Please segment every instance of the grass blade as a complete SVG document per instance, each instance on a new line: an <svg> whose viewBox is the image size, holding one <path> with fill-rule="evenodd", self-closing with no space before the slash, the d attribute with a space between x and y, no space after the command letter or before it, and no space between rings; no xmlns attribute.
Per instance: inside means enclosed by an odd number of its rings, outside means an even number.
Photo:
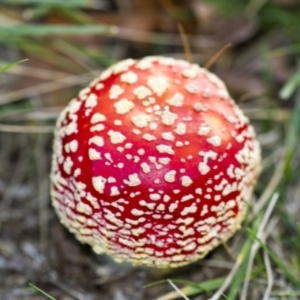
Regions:
<svg viewBox="0 0 300 300"><path fill-rule="evenodd" d="M214 279L210 280L199 283L191 282L184 280L172 279L172 282L177 283L182 283L187 285L179 290L186 296L192 296L204 292L208 294L214 290L215 290L220 287L223 283L225 279L225 277L221 277ZM160 297L155 299L156 300L170 300L178 298L178 292L170 292ZM165 280L161 280L163 281L158 281L154 283L147 285L147 287L162 283L166 283L169 281Z"/></svg>
<svg viewBox="0 0 300 300"><path fill-rule="evenodd" d="M239 264L236 272L233 276L232 280L230 284L230 288L228 296L229 299L235 299L237 294L239 291L244 281L246 275L248 263L252 245L254 240L253 237L249 236L244 244L243 248L242 249L236 262L236 265L239 261ZM259 224L261 223L263 217L262 214L259 214L254 222L253 227L252 227L254 232L257 232L259 228ZM213 298L211 299L217 299L217 297Z"/></svg>
<svg viewBox="0 0 300 300"><path fill-rule="evenodd" d="M86 35L90 34L111 35L117 33L117 26L99 25L42 25L36 26L38 25L28 25L21 25L2 27L0 29L0 38L3 40L14 37L34 36L65 35Z"/></svg>
<svg viewBox="0 0 300 300"><path fill-rule="evenodd" d="M35 290L39 292L48 298L52 300L56 300L56 299L47 293L36 286L30 283L28 284Z"/></svg>
<svg viewBox="0 0 300 300"><path fill-rule="evenodd" d="M9 69L10 68L14 66L23 62L27 61L29 59L23 59L25 60L21 60L8 64L7 64L1 67L0 65L0 73L2 73Z"/></svg>
<svg viewBox="0 0 300 300"><path fill-rule="evenodd" d="M293 167L293 162L295 150L297 149L297 145L299 141L300 131L300 117L299 119L300 113L300 62L298 62L298 70L296 74L292 78L285 86L292 85L293 91L296 90L295 100L295 104L291 118L289 131L287 137L286 143L287 147L286 161L285 170L285 184L287 184L292 175ZM294 78L298 78L297 79L296 83Z"/></svg>
<svg viewBox="0 0 300 300"><path fill-rule="evenodd" d="M297 278L297 276L291 273L288 267L283 263L281 259L276 256L269 248L268 246L259 239L254 231L250 229L247 229L249 233L260 245L267 253L276 265L281 269L284 274L291 282L293 284L298 288L300 288L300 278Z"/></svg>
<svg viewBox="0 0 300 300"><path fill-rule="evenodd" d="M299 87L300 83L300 72L298 72L293 76L288 81L283 87L280 91L279 95L281 99L285 100L289 99L298 87Z"/></svg>

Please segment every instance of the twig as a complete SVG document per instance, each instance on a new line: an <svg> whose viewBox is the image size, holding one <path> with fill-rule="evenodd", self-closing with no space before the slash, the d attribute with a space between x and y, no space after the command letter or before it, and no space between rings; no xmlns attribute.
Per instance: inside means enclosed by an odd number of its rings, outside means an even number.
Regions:
<svg viewBox="0 0 300 300"><path fill-rule="evenodd" d="M219 58L225 51L226 50L232 46L231 44L228 44L224 46L204 65L205 70L206 69L210 69L211 67Z"/></svg>
<svg viewBox="0 0 300 300"><path fill-rule="evenodd" d="M283 108L277 109L273 109L267 108L269 109L255 108L250 108L246 107L243 109L246 115L252 119L257 120L270 120L280 122L284 121L289 120L291 115L291 111L288 109L281 109Z"/></svg>
<svg viewBox="0 0 300 300"><path fill-rule="evenodd" d="M175 289L180 296L182 296L185 300L189 300L190 299L185 296L187 295L184 295L180 289L169 279L167 279L167 280L171 286Z"/></svg>
<svg viewBox="0 0 300 300"><path fill-rule="evenodd" d="M217 300L221 297L224 292L230 285L235 275L243 261L242 255L238 255L237 259L232 269L226 278L223 284L222 285L209 300ZM266 225L271 213L278 198L278 194L276 192L272 198L267 209L263 219L260 225L260 229L259 228L258 232L263 229L264 229ZM267 235L266 233L265 237L266 239Z"/></svg>
<svg viewBox="0 0 300 300"><path fill-rule="evenodd" d="M285 164L285 150L284 152L281 159L281 160L277 166L277 167L269 183L265 189L263 193L253 208L253 211L252 218L254 218L262 208L268 200L274 191L277 187L283 175Z"/></svg>
<svg viewBox="0 0 300 300"><path fill-rule="evenodd" d="M55 71L44 69L26 66L22 65L19 65L7 70L6 73L8 73L25 76L31 77L35 77L40 79L56 81L59 81L64 78L73 75L67 73Z"/></svg>
<svg viewBox="0 0 300 300"><path fill-rule="evenodd" d="M248 92L240 96L237 101L239 104L246 101L251 99L254 98L260 97L264 95L266 91L264 90L256 90L258 91L254 91Z"/></svg>
<svg viewBox="0 0 300 300"><path fill-rule="evenodd" d="M267 277L268 281L267 287L264 294L263 300L267 300L270 299L270 294L273 286L274 280L269 256L266 251L263 251L264 260L266 268L267 273Z"/></svg>
<svg viewBox="0 0 300 300"><path fill-rule="evenodd" d="M47 167L47 160L45 156L45 151L43 151L45 142L45 135L39 134L36 139L36 144L34 150L34 154L36 170L36 181L37 186L36 188L37 192L38 212L39 227L40 247L42 253L45 254L48 249L48 232L49 228L48 221L48 196L49 186L48 175L47 175L49 171Z"/></svg>
<svg viewBox="0 0 300 300"><path fill-rule="evenodd" d="M258 241L254 241L253 245L252 245L248 263L244 282L241 296L241 300L246 300L247 298L247 294L249 283L251 272L253 265L255 257L260 247L260 245ZM276 204L279 197L279 193L275 193L271 199L263 218L258 229L257 234L257 236L263 243L266 239L266 233L264 233L267 224L270 218L272 212Z"/></svg>
<svg viewBox="0 0 300 300"><path fill-rule="evenodd" d="M53 132L54 128L54 126L43 126L25 125L13 125L1 124L0 122L0 132L20 133L49 133Z"/></svg>
<svg viewBox="0 0 300 300"><path fill-rule="evenodd" d="M222 295L227 288L228 288L232 281L235 275L243 261L241 254L240 256L239 254L236 260L236 261L227 277L222 285L209 300L218 300Z"/></svg>
<svg viewBox="0 0 300 300"><path fill-rule="evenodd" d="M231 270L233 266L233 262L222 260L218 260L210 258L210 259L203 260L199 260L197 263L197 265L206 266L204 267L218 268L229 269Z"/></svg>
<svg viewBox="0 0 300 300"><path fill-rule="evenodd" d="M183 43L184 51L186 58L187 61L191 63L192 61L192 56L190 47L189 42L187 38L187 36L183 27L179 22L177 25L177 26L180 33L181 38Z"/></svg>
<svg viewBox="0 0 300 300"><path fill-rule="evenodd" d="M48 82L29 87L18 90L1 95L0 105L2 105L18 101L27 97L31 97L52 92L59 90L76 85L79 85L87 82L91 78L90 73L86 73L79 76L75 75L63 78L58 82Z"/></svg>
<svg viewBox="0 0 300 300"><path fill-rule="evenodd" d="M67 295L71 297L76 300L90 300L92 299L91 296L87 295L87 293L84 294L77 291L72 288L61 283L56 280L51 280L50 282L58 288Z"/></svg>
<svg viewBox="0 0 300 300"><path fill-rule="evenodd" d="M295 297L300 296L300 291L293 291L289 290L287 291L276 291L271 294L273 296L282 298L283 297L289 297L290 300L290 297Z"/></svg>

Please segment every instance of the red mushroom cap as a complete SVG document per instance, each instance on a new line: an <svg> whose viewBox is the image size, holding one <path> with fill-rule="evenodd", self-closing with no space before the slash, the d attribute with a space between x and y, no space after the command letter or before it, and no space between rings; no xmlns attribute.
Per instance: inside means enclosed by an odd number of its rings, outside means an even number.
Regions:
<svg viewBox="0 0 300 300"><path fill-rule="evenodd" d="M197 260L221 243L227 240L240 226L257 177L260 170L260 148L248 120L230 97L222 81L213 74L195 64L164 57L147 57L138 61L130 59L119 62L104 72L79 94L62 112L57 122L51 175L53 204L62 222L81 242L89 244L96 253L108 253L117 261L129 260L133 263L159 267L178 267Z"/></svg>

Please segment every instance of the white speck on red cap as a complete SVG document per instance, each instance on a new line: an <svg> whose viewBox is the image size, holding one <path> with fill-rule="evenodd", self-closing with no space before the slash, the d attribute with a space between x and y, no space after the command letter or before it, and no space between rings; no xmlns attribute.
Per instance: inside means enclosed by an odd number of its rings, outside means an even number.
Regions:
<svg viewBox="0 0 300 300"><path fill-rule="evenodd" d="M122 86L117 85L113 85L110 90L109 93L109 98L112 99L116 99L121 95L125 92L124 91L121 87Z"/></svg>
<svg viewBox="0 0 300 300"><path fill-rule="evenodd" d="M100 147L104 146L104 141L103 137L99 136L93 136L93 137L89 139L88 143L91 144L95 144L95 145Z"/></svg>
<svg viewBox="0 0 300 300"><path fill-rule="evenodd" d="M170 98L166 100L166 103L172 106L179 107L181 107L182 106L184 102L184 98L183 94L182 94L178 92L176 93Z"/></svg>
<svg viewBox="0 0 300 300"><path fill-rule="evenodd" d="M148 85L156 95L161 96L162 96L169 86L168 80L164 77L153 76L149 76L147 82Z"/></svg>
<svg viewBox="0 0 300 300"><path fill-rule="evenodd" d="M162 144L158 145L157 144L156 148L160 154L161 153L173 154L175 153L171 146L166 145Z"/></svg>
<svg viewBox="0 0 300 300"><path fill-rule="evenodd" d="M144 86L140 86L136 87L133 91L133 94L139 99L141 100L152 95L152 93L150 89Z"/></svg>
<svg viewBox="0 0 300 300"><path fill-rule="evenodd" d="M104 190L106 182L106 178L105 178L102 176L97 176L92 178L92 182L93 186L97 192L102 193L104 193Z"/></svg>
<svg viewBox="0 0 300 300"><path fill-rule="evenodd" d="M135 83L138 79L138 78L137 74L131 71L127 71L129 72L124 73L120 76L120 80L123 82L125 82L131 84Z"/></svg>
<svg viewBox="0 0 300 300"><path fill-rule="evenodd" d="M170 132L163 132L162 134L162 138L166 140L173 141L175 139L174 135Z"/></svg>
<svg viewBox="0 0 300 300"><path fill-rule="evenodd" d="M88 156L90 160L100 160L101 158L101 154L96 150L92 148L91 147L88 151Z"/></svg>
<svg viewBox="0 0 300 300"><path fill-rule="evenodd" d="M166 125L173 125L178 116L177 114L173 113L168 110L166 110L161 113L161 119L163 124Z"/></svg>
<svg viewBox="0 0 300 300"><path fill-rule="evenodd" d="M129 186L137 186L141 184L141 181L137 173L133 173L135 174L130 174L129 176L129 180L124 180L124 183L128 185Z"/></svg>
<svg viewBox="0 0 300 300"><path fill-rule="evenodd" d="M100 113L94 113L92 116L91 121L89 121L93 124L97 124L96 123L105 121L106 119L105 115L104 115Z"/></svg>
<svg viewBox="0 0 300 300"><path fill-rule="evenodd" d="M134 125L140 128L147 127L148 123L151 121L151 117L147 115L143 114L138 114L140 115L135 115L131 117L131 121L135 124Z"/></svg>
<svg viewBox="0 0 300 300"><path fill-rule="evenodd" d="M170 170L172 171L167 172L164 177L165 181L170 182L174 182L175 180L176 171L174 170Z"/></svg>
<svg viewBox="0 0 300 300"><path fill-rule="evenodd" d="M130 110L134 108L134 103L125 98L122 99L118 101L119 102L114 103L115 109L116 107L116 112L119 114L125 114L129 112Z"/></svg>
<svg viewBox="0 0 300 300"><path fill-rule="evenodd" d="M112 144L116 144L123 143L125 141L126 137L120 132L112 130L108 131L108 133L109 137L110 135L110 139Z"/></svg>

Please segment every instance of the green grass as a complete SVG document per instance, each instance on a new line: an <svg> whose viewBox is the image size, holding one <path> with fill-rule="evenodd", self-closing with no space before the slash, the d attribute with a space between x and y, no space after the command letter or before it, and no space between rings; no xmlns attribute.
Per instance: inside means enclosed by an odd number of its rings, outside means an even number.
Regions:
<svg viewBox="0 0 300 300"><path fill-rule="evenodd" d="M34 285L30 283L29 285L33 290L38 292L42 294L48 298L48 299L53 300L57 300L57 299L53 297L41 289Z"/></svg>
<svg viewBox="0 0 300 300"><path fill-rule="evenodd" d="M25 60L22 60L8 64L5 64L0 62L0 73L4 73L7 70L17 65L26 61L27 61L27 59L23 59Z"/></svg>
<svg viewBox="0 0 300 300"><path fill-rule="evenodd" d="M0 38L2 41L7 39L24 37L42 36L46 36L73 35L111 35L116 33L116 27L113 26L99 25L41 25L37 26L35 25L13 25L15 26L0 27Z"/></svg>

